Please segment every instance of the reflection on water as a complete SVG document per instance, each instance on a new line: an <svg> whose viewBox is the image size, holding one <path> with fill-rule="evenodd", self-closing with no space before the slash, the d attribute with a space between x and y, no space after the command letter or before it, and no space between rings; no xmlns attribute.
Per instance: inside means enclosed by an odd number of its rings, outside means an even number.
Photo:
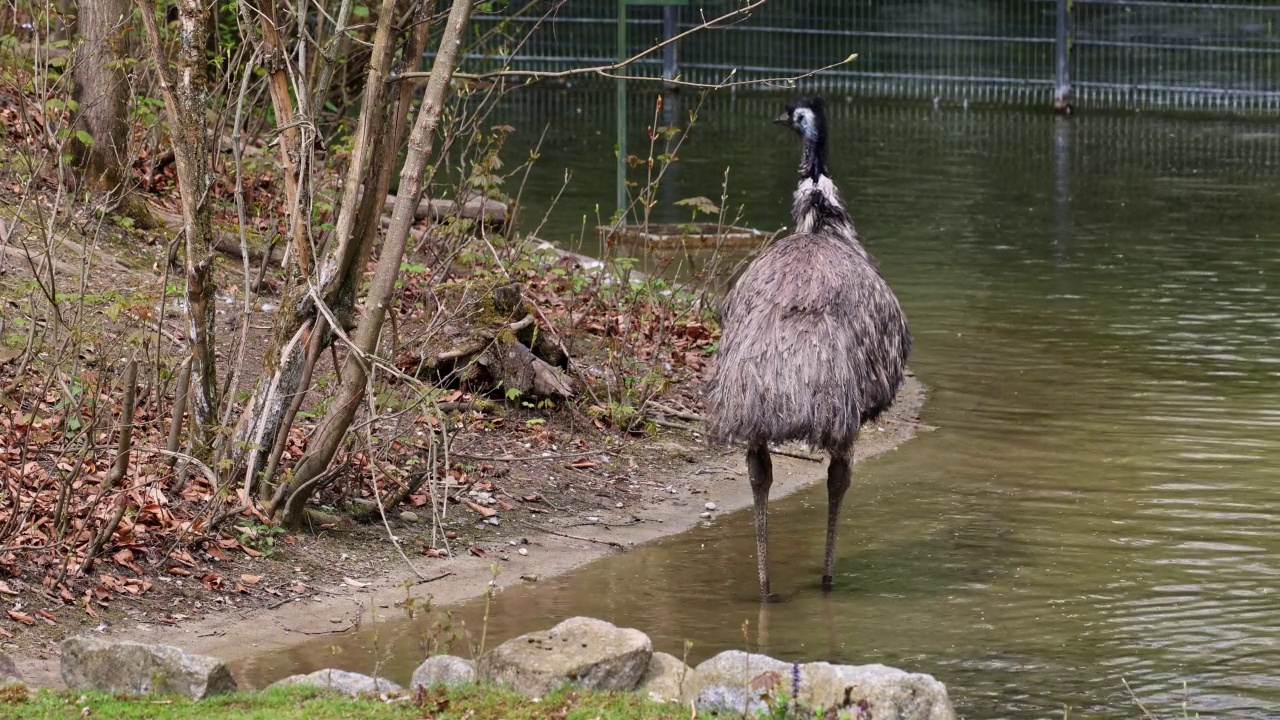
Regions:
<svg viewBox="0 0 1280 720"><path fill-rule="evenodd" d="M773 580L786 602L761 609L755 601L750 514L741 513L552 581L507 591L497 599L488 631L493 642L580 613L649 631L658 648L680 655L689 639L691 661L746 644L785 659L882 662L934 674L946 682L962 715L972 718L1084 717L1136 717L1135 697L1150 709L1181 718L1180 702L1213 717L1254 718L1280 714L1280 336L1280 183L1274 172L1280 141L1271 126L1139 118L1077 117L1069 126L1040 115L835 104L832 165L860 226L908 311L917 344L912 366L932 390L925 418L940 429L859 468L848 501L835 593L819 593L824 498L820 489L776 503L772 516ZM717 196L724 167L731 166L732 192L757 227L785 222L796 148L767 122L778 100L737 97L708 108L686 149L675 197ZM576 174L543 236L570 238L594 206L612 198L611 142L603 97L566 95L513 111L512 123L535 135L549 118L557 117L526 198L553 195L565 166ZM356 669L369 662L368 635L348 640L336 662L325 650L334 639L253 665L264 677L336 664ZM400 637L391 677L404 681L419 658L412 628L381 629L380 638ZM459 612L474 627L482 606L473 603Z"/></svg>

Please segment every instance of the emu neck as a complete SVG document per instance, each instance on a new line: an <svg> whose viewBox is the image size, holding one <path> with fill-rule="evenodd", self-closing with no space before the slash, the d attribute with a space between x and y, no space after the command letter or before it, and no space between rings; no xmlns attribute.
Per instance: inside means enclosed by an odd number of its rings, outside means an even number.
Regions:
<svg viewBox="0 0 1280 720"><path fill-rule="evenodd" d="M829 176L820 174L815 177L804 176L797 187L793 201L793 217L796 232L825 235L846 242L865 254L839 192Z"/></svg>
<svg viewBox="0 0 1280 720"><path fill-rule="evenodd" d="M820 177L828 175L827 164L827 150L825 137L811 135L807 133L802 135L803 145L801 165L801 176L816 182ZM813 132L812 127L808 132Z"/></svg>

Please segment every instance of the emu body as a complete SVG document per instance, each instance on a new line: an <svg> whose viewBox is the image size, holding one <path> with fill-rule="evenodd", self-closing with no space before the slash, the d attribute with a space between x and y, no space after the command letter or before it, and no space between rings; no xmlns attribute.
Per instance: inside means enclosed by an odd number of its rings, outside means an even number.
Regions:
<svg viewBox="0 0 1280 720"><path fill-rule="evenodd" d="M792 202L796 232L765 248L738 280L721 307L722 338L716 356L716 372L707 389L708 429L713 442L746 442L747 464L754 495L759 587L762 598L770 596L767 566L767 499L773 476L768 444L800 440L829 454L827 530L822 585L831 590L838 522L843 497L851 482L852 451L860 428L890 406L903 381L911 340L902 308L875 262L860 242L843 202L826 169L825 105L820 97L794 101L777 121L795 130L802 138L801 178Z"/></svg>

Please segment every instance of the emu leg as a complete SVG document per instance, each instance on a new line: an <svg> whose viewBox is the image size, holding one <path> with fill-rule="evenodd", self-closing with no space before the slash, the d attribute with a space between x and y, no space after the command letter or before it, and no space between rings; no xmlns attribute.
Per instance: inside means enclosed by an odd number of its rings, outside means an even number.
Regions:
<svg viewBox="0 0 1280 720"><path fill-rule="evenodd" d="M753 494L756 537L759 588L761 601L769 598L769 584L767 568L767 507L769 491L773 480L770 454L765 445L752 445L747 451L747 463Z"/></svg>
<svg viewBox="0 0 1280 720"><path fill-rule="evenodd" d="M835 548L837 537L839 516L844 495L851 483L851 465L847 456L837 456L833 455L828 468L828 512L826 542L822 582L822 589L829 591L833 586L832 575L835 558Z"/></svg>

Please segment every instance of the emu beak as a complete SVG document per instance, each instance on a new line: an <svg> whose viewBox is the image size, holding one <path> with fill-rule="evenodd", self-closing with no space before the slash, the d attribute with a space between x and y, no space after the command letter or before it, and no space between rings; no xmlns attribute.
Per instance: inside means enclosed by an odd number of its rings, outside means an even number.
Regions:
<svg viewBox="0 0 1280 720"><path fill-rule="evenodd" d="M790 121L789 115L785 112L775 118L773 122L780 125L789 125Z"/></svg>

